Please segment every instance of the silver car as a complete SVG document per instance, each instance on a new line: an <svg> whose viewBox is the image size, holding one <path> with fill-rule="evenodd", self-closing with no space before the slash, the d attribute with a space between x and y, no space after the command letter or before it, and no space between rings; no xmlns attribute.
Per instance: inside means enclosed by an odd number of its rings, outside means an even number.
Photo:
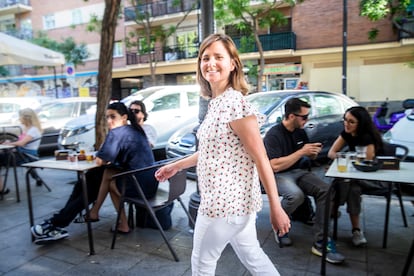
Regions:
<svg viewBox="0 0 414 276"><path fill-rule="evenodd" d="M150 87L139 91L121 100L124 103L128 106L133 100L140 100L144 102L148 113L148 117L146 124L152 125L156 129L157 135L157 139L154 145L153 150L165 155L165 147L169 138L174 132L182 127L197 121L198 117L199 102L200 94L198 85L172 85L170 86L162 86ZM90 116L83 116L67 123L62 129L59 138L59 146L63 149L74 149L79 147L79 143L87 147L93 146L95 142L95 115Z"/></svg>
<svg viewBox="0 0 414 276"><path fill-rule="evenodd" d="M282 121L284 114L284 106L287 100L293 97L298 97L310 103L311 107L309 119L305 125L305 129L311 142L322 142L323 148L320 157L325 158L330 147L343 128L342 118L345 111L349 107L359 105L348 97L341 94L328 92L304 90L296 90L292 91L284 90L279 91L274 91L255 93L247 96L247 99L255 106L258 111L266 116L266 121L260 130L263 137L272 126ZM196 143L195 134L197 123L182 129L173 134L169 140L166 149L167 158L173 158L183 156L194 152ZM195 178L195 169L192 168L187 171L188 178Z"/></svg>

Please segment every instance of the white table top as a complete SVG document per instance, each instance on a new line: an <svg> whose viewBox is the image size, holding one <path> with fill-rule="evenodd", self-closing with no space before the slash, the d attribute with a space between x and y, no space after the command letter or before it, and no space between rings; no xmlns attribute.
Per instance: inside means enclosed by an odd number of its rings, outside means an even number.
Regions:
<svg viewBox="0 0 414 276"><path fill-rule="evenodd" d="M20 166L24 167L41 168L52 169L56 169L74 171L86 171L93 168L100 166L96 164L94 160L93 162L83 161L71 162L67 160L43 159L45 160L41 160L33 162L25 163Z"/></svg>
<svg viewBox="0 0 414 276"><path fill-rule="evenodd" d="M333 161L325 175L326 177L343 178L355 179L374 180L394 182L409 183L414 183L414 162L400 162L400 170L380 170L373 172L362 172L355 169L350 170L348 166L347 172L339 172L337 169L336 161L337 160Z"/></svg>
<svg viewBox="0 0 414 276"><path fill-rule="evenodd" d="M17 146L12 145L0 144L0 150L6 150L15 148Z"/></svg>

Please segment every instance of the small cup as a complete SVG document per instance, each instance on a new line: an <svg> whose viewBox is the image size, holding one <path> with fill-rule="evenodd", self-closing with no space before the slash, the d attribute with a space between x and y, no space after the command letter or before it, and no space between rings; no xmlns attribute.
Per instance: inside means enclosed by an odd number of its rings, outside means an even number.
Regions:
<svg viewBox="0 0 414 276"><path fill-rule="evenodd" d="M78 157L76 153L71 153L68 155L68 159L70 162L74 162L74 163L78 161Z"/></svg>
<svg viewBox="0 0 414 276"><path fill-rule="evenodd" d="M348 163L348 158L347 153L343 152L338 152L337 155L337 159L336 157L337 163L337 170L340 172L345 172L347 171Z"/></svg>
<svg viewBox="0 0 414 276"><path fill-rule="evenodd" d="M86 157L86 161L89 162L93 162L94 158L94 153L92 152L87 152L85 153Z"/></svg>
<svg viewBox="0 0 414 276"><path fill-rule="evenodd" d="M354 170L353 161L354 163L357 159L357 153L353 151L351 152L347 152L348 162L348 170L352 171Z"/></svg>
<svg viewBox="0 0 414 276"><path fill-rule="evenodd" d="M361 162L365 160L366 159L366 155L367 147L365 146L357 146L355 147L356 151L356 158L358 162Z"/></svg>

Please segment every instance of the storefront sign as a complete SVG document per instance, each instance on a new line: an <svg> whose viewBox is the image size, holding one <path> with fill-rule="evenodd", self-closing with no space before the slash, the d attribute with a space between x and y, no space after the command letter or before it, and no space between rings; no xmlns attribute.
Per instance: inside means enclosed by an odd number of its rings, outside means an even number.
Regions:
<svg viewBox="0 0 414 276"><path fill-rule="evenodd" d="M301 74L302 70L302 65L300 64L268 64L270 65L265 65L264 70L264 75L273 75L292 74Z"/></svg>

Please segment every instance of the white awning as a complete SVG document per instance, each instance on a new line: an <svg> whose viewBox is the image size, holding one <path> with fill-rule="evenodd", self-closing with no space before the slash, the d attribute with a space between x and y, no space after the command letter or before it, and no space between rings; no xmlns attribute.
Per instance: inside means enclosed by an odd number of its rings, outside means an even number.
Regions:
<svg viewBox="0 0 414 276"><path fill-rule="evenodd" d="M7 35L3 33L0 33L0 66L5 65L12 65L17 64L27 65L46 66L50 66L65 65L65 59L63 54L51 50L17 38Z"/></svg>

